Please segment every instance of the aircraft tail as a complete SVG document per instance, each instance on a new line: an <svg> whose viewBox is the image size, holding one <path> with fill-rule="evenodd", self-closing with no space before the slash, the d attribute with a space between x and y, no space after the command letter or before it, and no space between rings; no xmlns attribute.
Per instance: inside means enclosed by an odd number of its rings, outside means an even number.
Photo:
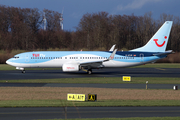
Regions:
<svg viewBox="0 0 180 120"><path fill-rule="evenodd" d="M173 22L174 21L166 21L161 27L154 35L145 46L135 49L131 50L132 51L136 51L151 52L165 52L169 37L171 29Z"/></svg>

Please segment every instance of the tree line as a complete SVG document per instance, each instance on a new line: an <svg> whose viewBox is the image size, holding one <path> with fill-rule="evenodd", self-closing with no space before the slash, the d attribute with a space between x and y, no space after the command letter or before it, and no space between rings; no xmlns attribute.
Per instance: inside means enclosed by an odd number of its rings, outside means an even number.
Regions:
<svg viewBox="0 0 180 120"><path fill-rule="evenodd" d="M106 12L88 13L83 15L79 23L76 27L76 31L62 31L60 28L59 20L61 13L45 9L41 11L36 8L23 8L11 7L0 5L0 50L6 50L10 51L15 50L23 50L30 51L39 49L46 50L50 48L54 49L56 48L60 49L75 50L85 49L86 50L106 50L110 49L113 44L116 44L116 48L128 50L136 48L145 45L147 42L155 33L165 21L169 20L173 21L173 25L169 39L169 42L167 47L168 51L170 48L176 52L180 52L180 18L176 16L165 14L161 14L158 20L152 19L152 12L147 13L142 16L128 15L111 15ZM45 12L47 21L46 30L42 29L43 12Z"/></svg>

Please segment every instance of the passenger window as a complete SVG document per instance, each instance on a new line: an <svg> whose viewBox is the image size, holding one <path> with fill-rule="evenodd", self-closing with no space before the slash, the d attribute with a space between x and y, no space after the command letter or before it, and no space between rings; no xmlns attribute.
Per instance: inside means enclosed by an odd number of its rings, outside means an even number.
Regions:
<svg viewBox="0 0 180 120"><path fill-rule="evenodd" d="M15 56L12 58L18 59L19 57L20 56Z"/></svg>

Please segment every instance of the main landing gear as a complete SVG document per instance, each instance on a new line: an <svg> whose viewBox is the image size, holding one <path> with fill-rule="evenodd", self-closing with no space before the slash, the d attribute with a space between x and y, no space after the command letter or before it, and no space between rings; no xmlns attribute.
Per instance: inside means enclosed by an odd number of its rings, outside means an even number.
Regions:
<svg viewBox="0 0 180 120"><path fill-rule="evenodd" d="M92 70L90 69L88 69L87 72L88 74L92 74Z"/></svg>
<svg viewBox="0 0 180 120"><path fill-rule="evenodd" d="M90 69L90 66L88 70L86 70L82 67L81 69L89 74L92 74L92 69Z"/></svg>
<svg viewBox="0 0 180 120"><path fill-rule="evenodd" d="M23 75L25 72L25 70L22 70Z"/></svg>

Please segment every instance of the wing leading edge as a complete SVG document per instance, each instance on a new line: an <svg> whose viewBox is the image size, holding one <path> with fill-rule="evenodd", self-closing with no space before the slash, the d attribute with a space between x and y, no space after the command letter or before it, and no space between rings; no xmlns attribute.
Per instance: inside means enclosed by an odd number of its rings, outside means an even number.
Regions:
<svg viewBox="0 0 180 120"><path fill-rule="evenodd" d="M112 60L113 60L116 53L117 49L115 49L108 59L104 60L100 60L96 61L84 62L78 64L82 67L88 68L86 69L97 68L102 68L103 66L103 64L101 63L106 62Z"/></svg>

